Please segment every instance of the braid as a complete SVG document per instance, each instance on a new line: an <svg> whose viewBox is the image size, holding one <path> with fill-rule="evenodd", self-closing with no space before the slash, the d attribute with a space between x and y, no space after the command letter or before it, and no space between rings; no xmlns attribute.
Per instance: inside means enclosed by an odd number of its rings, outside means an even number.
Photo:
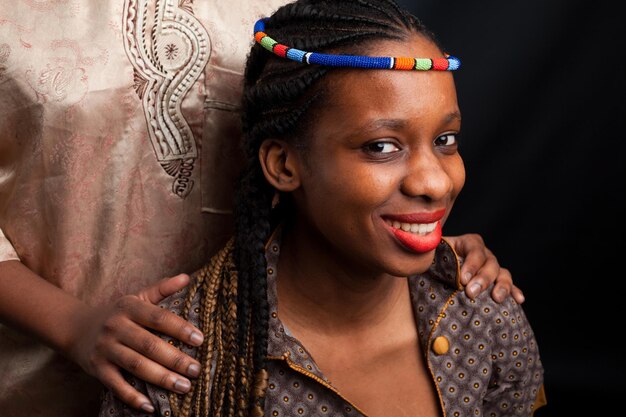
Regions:
<svg viewBox="0 0 626 417"><path fill-rule="evenodd" d="M174 393L170 394L170 401L174 415L185 417L192 415L199 416L215 416L230 415L223 412L223 408L234 408L236 384L233 377L236 372L234 364L238 349L235 335L237 330L237 294L238 278L232 255L234 242L232 238L223 249L211 259L210 263L198 273L188 292L181 316L188 320L192 301L197 294L202 301L197 312L200 318L199 326L206 337L203 343L198 349L197 358L204 365L201 374L192 384L190 391L182 397ZM213 377L211 382L211 370L215 362Z"/></svg>
<svg viewBox="0 0 626 417"><path fill-rule="evenodd" d="M265 255L265 243L269 238L271 230L270 225L270 213L272 189L264 180L263 173L259 165L249 161L247 170L240 181L240 186L236 195L237 224L235 242L237 250L236 255L237 264L241 281L247 280L250 286L249 303L245 303L251 310L247 313L250 317L250 329L244 333L252 335L253 346L247 346L247 352L240 352L247 355L247 359L252 361L252 368L246 378L251 385L248 396L250 411L254 412L263 409L263 398L266 386L263 379L258 377L266 367L269 308L267 300L266 262Z"/></svg>
<svg viewBox="0 0 626 417"><path fill-rule="evenodd" d="M187 319L195 296L202 300L199 308L200 326L206 338L196 355L203 367L200 377L193 381L191 391L183 396L171 394L172 411L176 417L262 417L266 392L268 385L267 358L269 309L267 294L267 265L265 257L265 245L274 227L289 215L284 202L274 212L271 207L274 190L265 179L258 157L261 144L266 138L281 138L306 148L307 131L312 127L313 113L322 106L325 95L323 77L335 69L321 66L305 65L279 58L255 44L248 58L245 72L242 119L244 138L243 146L247 161L236 190L235 207L235 235L198 275L190 287L182 314ZM367 48L366 40L405 39L412 33L420 33L434 41L432 36L415 17L402 10L391 0L300 0L280 8L266 23L267 31L277 39L299 49L323 52L358 53Z"/></svg>

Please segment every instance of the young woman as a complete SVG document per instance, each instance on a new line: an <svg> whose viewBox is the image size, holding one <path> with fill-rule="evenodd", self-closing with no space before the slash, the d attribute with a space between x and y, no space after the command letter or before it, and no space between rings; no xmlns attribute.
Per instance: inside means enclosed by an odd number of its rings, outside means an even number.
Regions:
<svg viewBox="0 0 626 417"><path fill-rule="evenodd" d="M442 237L442 227L465 181L465 171L458 147L461 119L451 70L458 68L459 60L445 55L421 22L389 0L318 1L302 0L280 8L271 18L257 22L254 45L247 63L243 112L247 166L238 188L236 236L196 277L190 289L168 298L163 305L199 326L206 336L202 347L180 346L202 364L202 372L187 395L171 394L136 380L130 382L153 401L139 406L163 416L409 416L530 415L542 401L542 367L533 333L520 306L510 299L498 305L486 293L470 300L460 284L460 262L451 246ZM109 392L102 407L101 416L137 415L141 412L123 408Z"/></svg>
<svg viewBox="0 0 626 417"><path fill-rule="evenodd" d="M80 417L96 415L103 385L134 405L142 396L122 378L121 368L147 381L184 394L200 364L153 334L154 330L199 347L203 337L196 327L154 305L189 282L184 274L160 281L164 277L195 270L204 265L232 234L232 184L242 162L238 150L241 123L238 111L242 93L245 59L249 49L249 31L257 19L285 4L287 0L175 1L168 0L70 1L26 1L0 0L0 376L0 412L3 416ZM465 258L464 273L474 275L466 290L472 297L495 281L491 294L500 301L510 293L521 303L521 294L478 235L468 234L453 238L454 245Z"/></svg>

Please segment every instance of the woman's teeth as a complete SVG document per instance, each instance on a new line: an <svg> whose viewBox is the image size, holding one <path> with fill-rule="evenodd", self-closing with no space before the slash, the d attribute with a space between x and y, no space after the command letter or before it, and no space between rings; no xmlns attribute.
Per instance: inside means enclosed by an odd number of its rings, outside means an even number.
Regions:
<svg viewBox="0 0 626 417"><path fill-rule="evenodd" d="M422 223L404 223L396 221L385 220L387 224L394 228L398 229L415 234L426 234L430 233L435 230L438 222L420 224Z"/></svg>

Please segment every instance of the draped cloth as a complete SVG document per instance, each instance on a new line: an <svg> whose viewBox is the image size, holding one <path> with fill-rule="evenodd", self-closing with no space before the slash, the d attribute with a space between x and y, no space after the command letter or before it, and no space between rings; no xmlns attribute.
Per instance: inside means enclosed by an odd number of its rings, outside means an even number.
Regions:
<svg viewBox="0 0 626 417"><path fill-rule="evenodd" d="M104 304L122 295L132 293L164 277L197 270L224 243L231 230L232 189L239 165L239 108L245 57L252 43L252 26L259 17L273 13L285 0L110 0L0 0L0 231L0 261L18 258L38 275L92 305ZM99 405L100 384L61 356L26 335L0 324L0 413L3 417L96 415Z"/></svg>

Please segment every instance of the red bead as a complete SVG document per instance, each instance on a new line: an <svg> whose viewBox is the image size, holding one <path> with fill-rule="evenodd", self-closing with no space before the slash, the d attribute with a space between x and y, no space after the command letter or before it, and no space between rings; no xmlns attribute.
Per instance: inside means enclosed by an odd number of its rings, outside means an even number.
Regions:
<svg viewBox="0 0 626 417"><path fill-rule="evenodd" d="M433 69L436 70L447 70L449 65L449 63L447 59L443 58L434 58L436 59L432 59L433 63Z"/></svg>
<svg viewBox="0 0 626 417"><path fill-rule="evenodd" d="M286 56L287 50L289 49L286 45L280 44L276 44L273 49L274 53L279 56L285 58Z"/></svg>

